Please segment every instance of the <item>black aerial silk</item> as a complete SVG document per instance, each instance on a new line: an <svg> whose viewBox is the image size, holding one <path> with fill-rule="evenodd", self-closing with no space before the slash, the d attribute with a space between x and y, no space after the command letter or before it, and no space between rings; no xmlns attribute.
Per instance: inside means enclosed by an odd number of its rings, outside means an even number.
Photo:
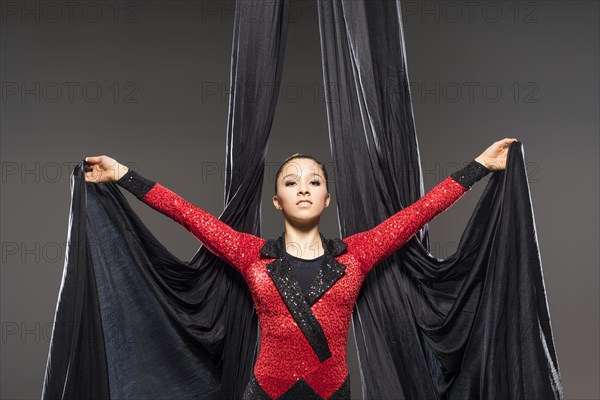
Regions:
<svg viewBox="0 0 600 400"><path fill-rule="evenodd" d="M82 162L72 170L68 244L41 399L236 399L241 397L258 354L258 323L249 291L241 275L201 245L190 261L182 261L169 252L145 226L114 183L85 184ZM544 400L564 398L550 321L525 166L523 144L517 141L510 146L506 171L493 172L453 255L442 261L428 253L428 232L426 227L394 254L371 271L357 299L353 321L365 399L511 399ZM424 195L419 154L410 98L399 1L384 0L317 0L330 141L335 170L341 238L370 228ZM260 236L260 200L266 152L281 78L287 34L288 0L253 2L263 11L250 20L236 9L233 38L229 116L227 131L225 203L220 219L236 229Z"/></svg>

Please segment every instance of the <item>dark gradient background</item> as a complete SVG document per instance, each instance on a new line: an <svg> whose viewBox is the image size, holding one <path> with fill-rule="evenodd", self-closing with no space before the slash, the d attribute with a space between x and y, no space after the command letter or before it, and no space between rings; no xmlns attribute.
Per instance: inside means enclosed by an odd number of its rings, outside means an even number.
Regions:
<svg viewBox="0 0 600 400"><path fill-rule="evenodd" d="M73 165L86 156L107 154L218 216L223 208L223 178L234 1L180 1L84 2L70 8L66 2L2 1L1 56L2 257L1 276L1 320L2 324L1 399L31 399L40 397L54 313L62 276L70 197L69 178ZM493 142L504 137L516 137L523 141L553 332L567 399L599 399L599 154L599 5L597 1L469 2L412 1L403 3L408 66L426 190L479 154ZM283 231L282 217L272 207L273 173L283 158L297 151L311 154L327 163L331 162L324 97L315 0L292 2L286 62L270 143L263 196L263 238L276 237ZM432 254L445 259L454 249L487 181L487 177L455 205L430 223ZM160 215L127 193L127 197L156 236L178 257L188 260L199 246L197 240L169 218ZM360 399L360 380L351 332L349 358L353 396ZM321 232L327 237L339 236L335 208L323 215Z"/></svg>

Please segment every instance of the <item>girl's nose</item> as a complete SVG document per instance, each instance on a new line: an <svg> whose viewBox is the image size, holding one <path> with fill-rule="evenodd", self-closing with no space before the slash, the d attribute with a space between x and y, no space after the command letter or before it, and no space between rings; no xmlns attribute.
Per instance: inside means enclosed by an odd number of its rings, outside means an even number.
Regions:
<svg viewBox="0 0 600 400"><path fill-rule="evenodd" d="M299 187L299 193L309 193L309 189L308 185L304 184L300 184Z"/></svg>

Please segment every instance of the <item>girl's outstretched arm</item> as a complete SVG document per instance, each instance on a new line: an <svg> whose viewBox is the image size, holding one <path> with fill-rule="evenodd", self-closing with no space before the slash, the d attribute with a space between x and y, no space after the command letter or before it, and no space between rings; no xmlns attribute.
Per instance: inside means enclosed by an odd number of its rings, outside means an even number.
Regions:
<svg viewBox="0 0 600 400"><path fill-rule="evenodd" d="M146 204L177 222L190 232L197 238L213 253L230 264L243 273L259 254L260 247L264 244L264 240L254 235L237 231L208 212L196 206L162 185L146 178L130 168L116 183L129 191Z"/></svg>
<svg viewBox="0 0 600 400"><path fill-rule="evenodd" d="M354 257L358 259L361 264L363 273L367 274L375 265L396 251L417 233L423 226L452 205L468 191L474 183L491 171L478 162L473 160L465 167L449 176L435 186L421 198L380 223L372 229L354 234L344 239L352 250Z"/></svg>
<svg viewBox="0 0 600 400"><path fill-rule="evenodd" d="M463 168L449 176L434 187L419 200L398 212L371 229L366 231L357 233L344 239L354 255L359 260L364 274L368 273L374 266L397 250L418 232L424 225L453 204L467 192L475 182L491 171L505 170L510 146L517 138L504 138L493 143L480 155Z"/></svg>

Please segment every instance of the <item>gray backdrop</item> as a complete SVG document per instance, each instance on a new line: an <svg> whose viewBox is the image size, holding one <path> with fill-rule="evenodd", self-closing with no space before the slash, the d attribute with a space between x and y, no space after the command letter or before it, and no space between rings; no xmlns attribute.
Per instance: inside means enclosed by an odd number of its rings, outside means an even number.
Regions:
<svg viewBox="0 0 600 400"><path fill-rule="evenodd" d="M223 209L223 182L230 55L234 2L213 0L165 1L92 1L79 3L38 1L2 1L1 6L1 113L2 217L1 318L2 326L1 399L28 399L40 396L56 302L62 276L69 207L69 175L74 164L86 156L107 154L218 216ZM417 130L427 190L480 153L495 140L513 136L523 141L553 330L567 399L599 399L599 348L598 197L599 103L599 4L594 1L463 2L409 1L403 3L406 45ZM272 207L273 175L282 159L294 152L306 152L330 164L315 0L292 2L286 63L270 144L263 196L263 237L277 237L283 230L282 218ZM452 253L485 184L480 182L460 201L430 223L432 254L444 258ZM180 258L188 260L199 246L197 240L177 224L127 194L129 200L158 238ZM353 335L349 336L349 364L354 398L361 398ZM323 215L321 232L328 237L339 235L334 208ZM252 9L246 1L246 15L268 11Z"/></svg>

